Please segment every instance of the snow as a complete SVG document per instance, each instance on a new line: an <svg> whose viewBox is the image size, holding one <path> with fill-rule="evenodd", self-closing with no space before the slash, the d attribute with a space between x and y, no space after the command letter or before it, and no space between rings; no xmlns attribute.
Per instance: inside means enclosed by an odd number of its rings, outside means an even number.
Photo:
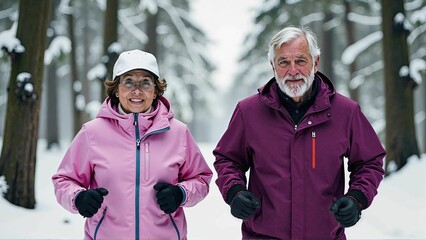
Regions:
<svg viewBox="0 0 426 240"><path fill-rule="evenodd" d="M401 67L399 71L399 76L402 77L406 77L408 76L410 71L409 72L409 67L405 65Z"/></svg>
<svg viewBox="0 0 426 240"><path fill-rule="evenodd" d="M26 72L22 72L18 74L17 77L17 81L21 83L23 83L29 79L33 78L32 77L32 75L30 73Z"/></svg>
<svg viewBox="0 0 426 240"><path fill-rule="evenodd" d="M65 55L71 52L71 41L68 37L64 36L56 36L52 41L49 46L45 51L44 61L45 65L49 65L54 59L58 58L63 54Z"/></svg>
<svg viewBox="0 0 426 240"><path fill-rule="evenodd" d="M426 157L424 153L421 158L411 157L405 167L400 171L395 173L384 179L379 188L379 192L370 208L363 212L361 220L353 227L347 229L347 239L426 239L426 231L424 227L426 220L426 192L424 188L426 184L426 175L424 171L426 167ZM55 172L66 149L54 149L46 152L46 144L45 140L40 140L38 145L35 188L36 186L36 208L32 210L25 209L11 204L0 196L0 211L2 216L0 220L0 239L82 239L84 218L77 214L72 214L63 209L56 201L53 191L51 177ZM193 240L226 239L241 239L240 232L240 220L233 218L229 210L229 206L225 204L214 181L216 177L215 171L211 184L209 195L196 206L185 209L188 223L188 238ZM212 153L215 143L200 143L199 145L211 169L214 159ZM0 176L0 189L5 189L4 179ZM70 143L62 143L61 146L66 146Z"/></svg>
<svg viewBox="0 0 426 240"><path fill-rule="evenodd" d="M17 29L17 24L16 22L12 25L11 29L0 32L0 49L6 49L9 53L14 52L19 53L23 53L25 50L24 46L21 44L20 40L15 37ZM3 52L2 54L0 51L0 57L2 57Z"/></svg>
<svg viewBox="0 0 426 240"><path fill-rule="evenodd" d="M410 75L419 86L422 82L422 74L423 72L423 75L426 70L426 61L420 58L415 58L417 59L413 59L410 61L410 65L409 72L410 70Z"/></svg>
<svg viewBox="0 0 426 240"><path fill-rule="evenodd" d="M105 76L106 76L107 70L104 64L102 63L100 63L96 65L96 66L89 70L89 71L87 74L87 79L90 81L101 79Z"/></svg>
<svg viewBox="0 0 426 240"><path fill-rule="evenodd" d="M417 23L417 22L421 23L425 23L426 21L426 6L425 6L419 10L415 11L414 12L411 16L410 21L413 23Z"/></svg>
<svg viewBox="0 0 426 240"><path fill-rule="evenodd" d="M382 23L382 19L381 16L369 16L358 14L359 13L350 12L347 17L348 17L349 20L357 24L368 26L370 25L371 26L379 25Z"/></svg>
<svg viewBox="0 0 426 240"><path fill-rule="evenodd" d="M343 63L348 65L353 63L358 55L362 53L368 48L375 43L380 41L382 39L383 35L382 31L377 31L366 36L355 43L347 47L342 54L341 58L342 62Z"/></svg>
<svg viewBox="0 0 426 240"><path fill-rule="evenodd" d="M130 34L134 37L142 44L146 44L148 41L148 36L139 28L131 21L130 22L129 18L126 13L128 11L122 9L118 11L118 19L120 23L127 31Z"/></svg>

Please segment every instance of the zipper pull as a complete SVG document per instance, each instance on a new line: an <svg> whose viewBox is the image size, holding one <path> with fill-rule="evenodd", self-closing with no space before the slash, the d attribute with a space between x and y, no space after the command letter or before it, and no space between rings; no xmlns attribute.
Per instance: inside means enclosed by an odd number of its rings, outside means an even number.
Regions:
<svg viewBox="0 0 426 240"><path fill-rule="evenodd" d="M136 141L137 148L140 149L140 145L141 141L142 140L138 139Z"/></svg>
<svg viewBox="0 0 426 240"><path fill-rule="evenodd" d="M294 127L294 131L297 131L298 126L297 123Z"/></svg>
<svg viewBox="0 0 426 240"><path fill-rule="evenodd" d="M133 113L134 119L134 126L136 126L138 122L137 123L138 119L138 114L137 113Z"/></svg>

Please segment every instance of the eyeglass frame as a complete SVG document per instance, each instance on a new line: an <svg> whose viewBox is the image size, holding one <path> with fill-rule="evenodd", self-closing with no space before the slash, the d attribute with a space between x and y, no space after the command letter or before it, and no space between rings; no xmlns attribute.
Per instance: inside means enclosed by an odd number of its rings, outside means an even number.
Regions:
<svg viewBox="0 0 426 240"><path fill-rule="evenodd" d="M135 89L148 90L154 90L156 85L154 81L150 80L135 81L130 79L126 79L128 80L119 80L119 85L123 86L124 89L130 91L137 90ZM144 87L143 83L149 83L148 87ZM130 82L132 86L130 87L128 87L124 84L129 84ZM145 86L147 86L146 84Z"/></svg>

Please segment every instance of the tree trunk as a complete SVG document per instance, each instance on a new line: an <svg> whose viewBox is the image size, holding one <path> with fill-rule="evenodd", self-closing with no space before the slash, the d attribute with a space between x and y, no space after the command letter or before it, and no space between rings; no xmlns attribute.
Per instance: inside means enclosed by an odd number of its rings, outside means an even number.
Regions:
<svg viewBox="0 0 426 240"><path fill-rule="evenodd" d="M386 102L385 106L386 126L386 138L385 143L387 151L386 171L386 175L390 174L389 164L393 161L396 166L396 170L401 169L407 162L408 157L415 155L419 155L418 147L415 135L413 101L413 91L416 84L409 75L404 73L404 68L406 69L409 65L407 38L408 32L404 27L403 23L399 21L401 14L405 15L404 4L404 0L395 0L391 1L385 0L381 0L382 4L382 15L384 67L385 79L385 92Z"/></svg>
<svg viewBox="0 0 426 240"><path fill-rule="evenodd" d="M46 87L47 92L46 97L47 100L46 105L46 112L45 110L47 116L46 121L46 133L47 149L51 149L55 145L59 145L59 140L58 117L58 112L57 81L57 73L56 75L57 68L56 59L52 59L51 63L47 66ZM53 1L51 9L51 23L55 21L55 11L59 5L59 1ZM54 26L50 26L53 34L48 38L49 45L55 38L57 36L55 32Z"/></svg>
<svg viewBox="0 0 426 240"><path fill-rule="evenodd" d="M105 78L112 78L112 72L114 64L118 57L117 53L109 49L110 45L118 41L118 35L117 31L118 27L118 7L119 3L118 0L107 0L107 6L104 17L104 45L103 43L104 51L104 56L107 56L105 64L107 68L108 72L108 76ZM103 87L101 98L102 100L106 98L106 92L102 83L102 89Z"/></svg>
<svg viewBox="0 0 426 240"><path fill-rule="evenodd" d="M145 50L151 53L155 56L157 57L157 51L158 47L157 42L157 34L156 30L158 25L158 10L157 13L153 14L148 14L147 19L147 27L146 32L147 30L148 41Z"/></svg>
<svg viewBox="0 0 426 240"><path fill-rule="evenodd" d="M4 196L7 200L13 204L27 208L33 209L35 206L35 197L34 184L39 122L40 100L42 93L42 86L44 63L44 52L46 44L46 31L50 17L51 7L51 0L23 0L20 1L17 37L25 48L25 52L12 54L12 67L10 79L4 140L0 161L0 175L4 175L8 185L8 189ZM23 73L29 73L31 77L26 77L24 82L17 81L18 73L21 78ZM23 89L22 86L29 87L33 87L32 92L30 88Z"/></svg>
<svg viewBox="0 0 426 240"><path fill-rule="evenodd" d="M349 13L352 11L351 5L350 1L346 0L344 0L345 10L345 15L344 19L346 30L347 45L349 46L355 43L355 34L354 25L348 18ZM359 100L359 88L358 86L354 87L351 87L352 83L351 85L352 80L355 76L354 77L354 73L356 70L356 64L354 60L349 66L349 78L350 76L349 85L349 91L351 99L352 99L358 102Z"/></svg>
<svg viewBox="0 0 426 240"><path fill-rule="evenodd" d="M419 151L422 153L426 153L426 115L425 117L426 111L426 81L423 80L416 91L415 96L415 102L417 105L417 110L416 114L421 114L422 112L423 117L420 117L419 122L416 122L418 138L419 142ZM423 79L426 79L426 74L423 74Z"/></svg>
<svg viewBox="0 0 426 240"><path fill-rule="evenodd" d="M333 29L331 28L326 28L327 24L323 24L323 33L322 48L325 51L321 51L321 60L322 72L331 79L334 80L333 67L333 62L334 48L335 48L333 39L334 39L333 33ZM334 16L332 12L326 9L324 21L324 23L327 23L332 20Z"/></svg>
<svg viewBox="0 0 426 240"><path fill-rule="evenodd" d="M47 68L47 79L46 77L47 84L46 88L47 92L46 112L47 116L46 121L46 133L47 149L51 149L54 145L59 145L59 140L58 117L58 106L57 101L58 103L57 90L57 77L56 73L57 69L57 64L53 60Z"/></svg>
<svg viewBox="0 0 426 240"><path fill-rule="evenodd" d="M67 15L68 21L68 29L69 37L71 42L70 63L70 74L72 90L72 94L73 100L72 98L73 108L73 130L74 136L77 134L81 127L83 122L83 116L84 104L77 102L84 100L78 97L82 97L81 92L82 83L78 79L78 75L76 55L76 46L75 42L76 40L74 32L74 19L73 15L74 11L71 11L71 13ZM71 9L73 0L69 2Z"/></svg>
<svg viewBox="0 0 426 240"><path fill-rule="evenodd" d="M84 25L82 34L83 36L83 65L81 75L81 77L83 84L82 92L85 97L87 103L93 100L97 100L97 96L93 97L90 90L91 86L91 85L87 79L87 72L88 74L90 68L89 65L90 44L90 35L89 30L90 32L89 21L89 6L88 1L81 1L82 7L83 9L81 10L82 16L84 20ZM85 118L83 121L89 120L88 119L87 114L85 114Z"/></svg>

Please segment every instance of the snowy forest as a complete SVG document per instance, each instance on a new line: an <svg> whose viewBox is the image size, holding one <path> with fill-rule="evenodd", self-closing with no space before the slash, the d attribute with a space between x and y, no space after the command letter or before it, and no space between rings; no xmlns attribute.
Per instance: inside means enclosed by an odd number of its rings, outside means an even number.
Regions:
<svg viewBox="0 0 426 240"><path fill-rule="evenodd" d="M387 150L385 171L387 176L403 168L409 157L426 153L426 0L320 0L260 0L257 8L253 10L252 27L238 47L238 62L232 67L236 74L224 76L214 75L222 63L211 58L212 41L194 17L192 4L203 0L97 0L80 1L70 0L1 0L0 5L0 133L1 142L0 174L8 184L9 191L3 195L10 203L30 209L35 205L34 177L37 160L36 148L39 139L45 139L47 150L59 146L64 148L79 130L83 123L94 118L105 97L103 81L111 76L112 66L120 52L136 48L150 52L157 56L161 75L167 80L168 86L165 96L169 99L178 118L187 124L197 141L215 143L225 129L237 101L252 94L274 76L266 55L268 43L273 34L286 26L308 26L317 34L321 49L320 70L332 79L339 92L359 102Z"/></svg>

